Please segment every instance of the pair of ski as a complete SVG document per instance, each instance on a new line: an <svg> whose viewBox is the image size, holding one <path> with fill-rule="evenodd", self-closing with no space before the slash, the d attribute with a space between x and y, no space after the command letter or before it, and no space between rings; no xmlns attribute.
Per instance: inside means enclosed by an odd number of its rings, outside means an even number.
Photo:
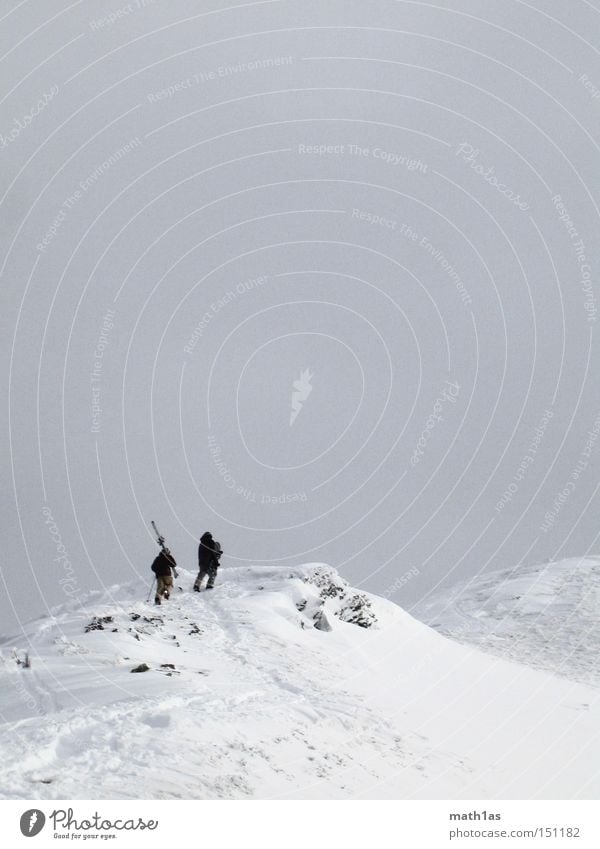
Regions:
<svg viewBox="0 0 600 849"><path fill-rule="evenodd" d="M169 549L165 546L165 539L158 530L154 521L150 521L157 538L157 541L163 552L167 553L169 555L171 554ZM178 574L176 569L174 566L173 569L174 577L177 578Z"/></svg>

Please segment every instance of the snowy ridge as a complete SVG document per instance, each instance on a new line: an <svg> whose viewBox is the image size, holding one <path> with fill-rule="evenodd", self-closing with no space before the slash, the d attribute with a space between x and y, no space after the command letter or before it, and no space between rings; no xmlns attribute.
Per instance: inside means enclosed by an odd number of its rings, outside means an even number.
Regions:
<svg viewBox="0 0 600 849"><path fill-rule="evenodd" d="M596 797L600 789L597 773L600 708L597 690L501 660L440 636L387 600L353 590L328 566L309 564L295 569L256 567L222 568L215 591L190 592L194 574L181 570L173 598L158 608L143 602L148 589L138 584L113 587L77 606L71 602L0 645L0 713L3 759L0 789L1 798L538 798ZM32 667L19 664L28 650ZM132 673L145 663L148 671Z"/></svg>
<svg viewBox="0 0 600 849"><path fill-rule="evenodd" d="M412 610L417 618L444 634L465 644L470 644L489 652L581 683L600 686L600 557L568 559L539 565L519 566L486 574L454 586L448 591L442 591Z"/></svg>

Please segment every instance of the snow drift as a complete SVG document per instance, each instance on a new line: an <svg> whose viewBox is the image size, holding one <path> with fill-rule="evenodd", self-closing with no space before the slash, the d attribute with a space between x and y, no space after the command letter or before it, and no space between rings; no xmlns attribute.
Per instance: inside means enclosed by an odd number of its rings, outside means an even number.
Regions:
<svg viewBox="0 0 600 849"><path fill-rule="evenodd" d="M32 622L20 636L2 641L0 661L0 733L3 766L0 784L1 798L527 798L596 798L599 792L597 731L600 718L597 690L451 641L416 620L393 603L350 588L333 569L318 563L294 569L257 567L222 568L214 591L192 594L193 574L181 570L173 598L159 607L144 603L145 591L138 583L115 587L55 610L53 616Z"/></svg>
<svg viewBox="0 0 600 849"><path fill-rule="evenodd" d="M586 557L504 569L478 576L438 593L413 610L418 618L444 635L508 659L512 659L575 681L600 687L600 558Z"/></svg>

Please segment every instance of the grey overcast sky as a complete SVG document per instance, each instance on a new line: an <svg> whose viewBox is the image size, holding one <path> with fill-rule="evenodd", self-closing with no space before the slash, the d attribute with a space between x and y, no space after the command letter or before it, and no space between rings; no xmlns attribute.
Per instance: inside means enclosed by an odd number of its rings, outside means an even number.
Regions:
<svg viewBox="0 0 600 849"><path fill-rule="evenodd" d="M600 9L583 0L442 0L432 3L404 0L146 0L75 2L0 2L2 85L0 119L2 422L2 633L64 601L113 583L138 579L143 592L156 549L148 525L155 518L182 566L194 567L199 533L210 528L226 550L223 564L329 562L358 587L387 595L407 609L437 587L495 568L598 552L599 314Z"/></svg>

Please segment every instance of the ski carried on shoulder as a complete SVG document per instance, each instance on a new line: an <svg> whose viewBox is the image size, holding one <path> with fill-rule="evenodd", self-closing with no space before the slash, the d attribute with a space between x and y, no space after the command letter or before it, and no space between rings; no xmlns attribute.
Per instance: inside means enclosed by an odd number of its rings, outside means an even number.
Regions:
<svg viewBox="0 0 600 849"><path fill-rule="evenodd" d="M151 524L157 538L157 541L161 549L165 550L166 546L165 545L165 538L158 530L155 522L152 519Z"/></svg>
<svg viewBox="0 0 600 849"><path fill-rule="evenodd" d="M172 556L168 548L165 543L165 539L163 535L159 532L156 525L152 519L151 524L157 539L157 541L163 552L164 552ZM177 578L178 574L174 566L173 569L174 577Z"/></svg>

